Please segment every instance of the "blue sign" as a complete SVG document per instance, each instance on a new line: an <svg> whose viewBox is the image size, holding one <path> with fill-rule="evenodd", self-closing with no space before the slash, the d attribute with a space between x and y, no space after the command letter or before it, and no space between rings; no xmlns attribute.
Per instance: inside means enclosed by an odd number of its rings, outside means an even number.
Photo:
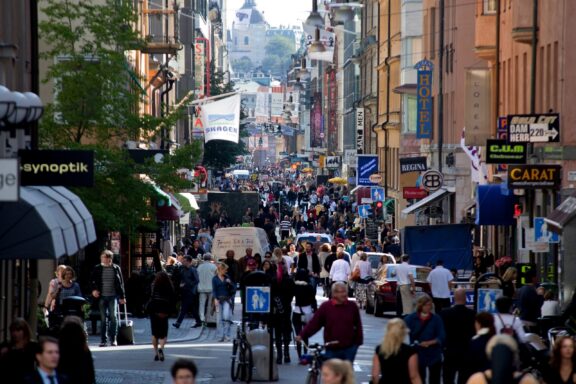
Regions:
<svg viewBox="0 0 576 384"><path fill-rule="evenodd" d="M548 224L545 222L543 217L534 217L534 232L535 230L534 238L535 242L554 243L558 243L560 239L559 238L559 234L552 232L548 230Z"/></svg>
<svg viewBox="0 0 576 384"><path fill-rule="evenodd" d="M356 186L376 186L377 184L370 181L370 176L378 172L378 155L357 155L357 179Z"/></svg>
<svg viewBox="0 0 576 384"><path fill-rule="evenodd" d="M495 305L496 299L502 295L502 289L495 289L479 288L478 291L477 312L482 312L497 313Z"/></svg>
<svg viewBox="0 0 576 384"><path fill-rule="evenodd" d="M270 287L246 287L245 308L245 313L270 313L271 309L271 292Z"/></svg>
<svg viewBox="0 0 576 384"><path fill-rule="evenodd" d="M466 290L466 306L472 307L474 303L474 290ZM454 290L451 290L450 293L450 301L451 305L454 305Z"/></svg>
<svg viewBox="0 0 576 384"><path fill-rule="evenodd" d="M380 187L371 187L371 198L373 202L382 201L384 201L384 188Z"/></svg>
<svg viewBox="0 0 576 384"><path fill-rule="evenodd" d="M369 217L371 213L371 209L370 205L366 204L364 205L359 205L358 208L358 214L360 218L367 218Z"/></svg>
<svg viewBox="0 0 576 384"><path fill-rule="evenodd" d="M432 79L433 63L427 60L420 60L414 67L417 71L417 126L416 139L432 139L432 122L433 116L432 93Z"/></svg>

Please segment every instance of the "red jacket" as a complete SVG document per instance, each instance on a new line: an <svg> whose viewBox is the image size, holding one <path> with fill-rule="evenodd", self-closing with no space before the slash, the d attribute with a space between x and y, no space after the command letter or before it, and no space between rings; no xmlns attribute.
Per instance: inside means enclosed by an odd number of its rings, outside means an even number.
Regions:
<svg viewBox="0 0 576 384"><path fill-rule="evenodd" d="M353 302L348 300L342 304L337 304L332 299L323 303L316 312L311 320L301 332L300 336L306 340L324 327L324 343L338 341L338 344L329 347L329 349L342 349L354 346L359 346L363 344L363 331L360 313L357 305Z"/></svg>

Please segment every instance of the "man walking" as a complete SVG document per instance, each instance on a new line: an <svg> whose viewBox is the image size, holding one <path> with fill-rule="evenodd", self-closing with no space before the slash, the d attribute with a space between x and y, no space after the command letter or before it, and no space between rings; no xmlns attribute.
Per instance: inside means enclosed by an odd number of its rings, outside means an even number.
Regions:
<svg viewBox="0 0 576 384"><path fill-rule="evenodd" d="M101 340L100 347L107 347L107 336L109 337L111 346L117 346L116 336L118 329L117 314L118 308L117 301L122 305L126 304L124 284L122 273L119 266L113 263L113 254L110 250L106 250L101 253L100 258L101 263L94 268L91 275L92 296L99 300L99 308L101 319L101 327L100 332ZM109 326L107 327L107 320L109 320Z"/></svg>
<svg viewBox="0 0 576 384"><path fill-rule="evenodd" d="M363 328L360 314L357 304L348 300L348 290L347 285L341 282L337 282L332 285L331 292L332 298L321 305L315 313L313 317L296 338L297 343L308 339L316 333L322 328L324 328L323 338L325 343L329 344L326 349L325 360L333 358L338 358L349 361L353 363L358 349L363 343Z"/></svg>
<svg viewBox="0 0 576 384"><path fill-rule="evenodd" d="M397 311L398 315L406 316L413 312L415 288L415 282L413 274L411 273L412 268L409 264L409 256L405 254L401 256L402 263L396 266L396 271L397 283L399 295L397 295L397 306Z"/></svg>
<svg viewBox="0 0 576 384"><path fill-rule="evenodd" d="M203 262L198 266L197 270L199 278L198 290L199 294L199 315L202 325L206 326L207 313L210 313L213 301L211 296L212 290L212 281L216 273L217 266L212 262L212 255L206 252L203 256Z"/></svg>
<svg viewBox="0 0 576 384"><path fill-rule="evenodd" d="M180 289L182 297L180 313L176 322L172 324L174 328L179 328L184 318L190 310L192 310L192 314L196 322L197 323L191 327L194 328L200 327L202 323L198 312L198 290L199 278L197 270L192 265L192 256L186 255L183 260L183 266L179 269L180 279Z"/></svg>
<svg viewBox="0 0 576 384"><path fill-rule="evenodd" d="M475 334L475 312L466 307L466 290L461 288L454 291L454 305L450 308L444 309L440 314L444 324L446 335L444 354L443 379L443 384L455 384L456 374L458 375L457 384L465 384L468 378L464 368L466 367L469 357L467 353L471 339Z"/></svg>
<svg viewBox="0 0 576 384"><path fill-rule="evenodd" d="M447 269L443 267L443 260L439 259L436 263L436 267L428 274L427 280L430 285L436 313L440 313L444 308L448 308L450 305L450 283L454 278L451 272Z"/></svg>
<svg viewBox="0 0 576 384"><path fill-rule="evenodd" d="M535 327L537 320L541 315L541 308L544 301L544 292L543 288L536 289L538 282L536 271L532 269L525 273L526 284L517 291L518 307L520 312L519 316L521 320L530 322L529 327Z"/></svg>
<svg viewBox="0 0 576 384"><path fill-rule="evenodd" d="M292 226L288 215L285 215L283 220L280 222L280 226L281 240L287 239L290 235L291 227Z"/></svg>

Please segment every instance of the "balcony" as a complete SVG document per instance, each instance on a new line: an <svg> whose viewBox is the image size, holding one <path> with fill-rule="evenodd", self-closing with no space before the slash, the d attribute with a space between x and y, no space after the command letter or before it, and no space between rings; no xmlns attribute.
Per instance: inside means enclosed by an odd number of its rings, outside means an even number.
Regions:
<svg viewBox="0 0 576 384"><path fill-rule="evenodd" d="M176 7L173 9L156 9L148 8L142 10L143 31L144 45L141 51L148 54L163 54L174 55L178 51L182 49L182 45L179 38L178 13Z"/></svg>
<svg viewBox="0 0 576 384"><path fill-rule="evenodd" d="M512 37L516 42L521 43L530 44L532 40L533 28L533 0L513 0L512 7Z"/></svg>

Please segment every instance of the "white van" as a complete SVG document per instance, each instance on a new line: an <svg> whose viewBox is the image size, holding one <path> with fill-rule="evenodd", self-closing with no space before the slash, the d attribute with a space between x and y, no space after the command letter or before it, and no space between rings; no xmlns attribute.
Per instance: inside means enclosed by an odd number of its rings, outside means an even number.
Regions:
<svg viewBox="0 0 576 384"><path fill-rule="evenodd" d="M235 259L239 259L245 255L246 248L253 248L253 254L259 253L264 260L264 253L270 249L266 233L262 228L252 227L232 227L230 228L220 228L216 230L211 250L214 259L218 260L226 258L226 251L231 250L235 251Z"/></svg>
<svg viewBox="0 0 576 384"><path fill-rule="evenodd" d="M250 174L248 170L234 170L232 173L233 177L240 180L245 180L249 179L249 176Z"/></svg>

